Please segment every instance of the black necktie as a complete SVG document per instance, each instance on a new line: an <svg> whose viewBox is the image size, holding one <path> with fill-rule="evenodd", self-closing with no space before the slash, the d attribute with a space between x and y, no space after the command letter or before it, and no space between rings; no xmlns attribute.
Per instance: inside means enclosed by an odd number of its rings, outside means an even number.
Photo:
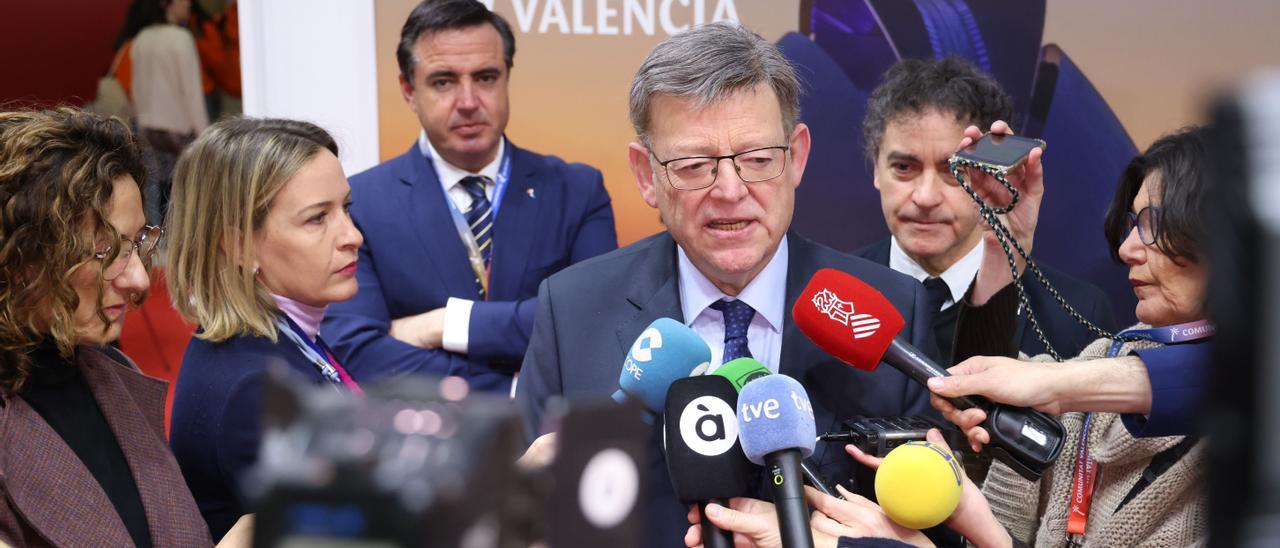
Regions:
<svg viewBox="0 0 1280 548"><path fill-rule="evenodd" d="M725 363L741 357L752 357L748 344L747 334L748 328L755 314L755 310L742 300L721 300L712 303L710 307L721 312L724 318L725 329L724 350L721 363Z"/></svg>
<svg viewBox="0 0 1280 548"><path fill-rule="evenodd" d="M943 305L951 298L950 289L942 279L937 277L927 279L923 282L928 294L928 304L933 320L935 339L944 365L950 365L952 361L955 328L958 316L959 306L953 306L945 310L941 310Z"/></svg>
<svg viewBox="0 0 1280 548"><path fill-rule="evenodd" d="M923 284L927 291L929 308L930 312L935 315L941 310L943 306L951 297L951 292L945 281L937 277L931 277L924 280Z"/></svg>

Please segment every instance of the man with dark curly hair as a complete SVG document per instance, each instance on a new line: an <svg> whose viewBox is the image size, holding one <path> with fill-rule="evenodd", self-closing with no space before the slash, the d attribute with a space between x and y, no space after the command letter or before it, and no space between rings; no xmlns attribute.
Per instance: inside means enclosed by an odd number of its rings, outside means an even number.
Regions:
<svg viewBox="0 0 1280 548"><path fill-rule="evenodd" d="M865 248L856 254L923 281L930 296L937 345L944 360L950 361L959 303L975 277L983 251L983 226L974 203L949 172L948 160L968 125L986 128L999 119L1012 123L1013 101L993 77L961 58L950 57L939 60L904 59L891 68L871 95L863 128L866 156L874 165L874 179L891 236ZM1048 291L1032 276L1023 278L1029 301L1050 342L1061 355L1075 355L1095 337L1060 308ZM1107 330L1115 328L1106 296L1097 287L1041 265L1051 283L1089 320ZM1015 339L1022 350L1031 356L1047 352L1021 314Z"/></svg>

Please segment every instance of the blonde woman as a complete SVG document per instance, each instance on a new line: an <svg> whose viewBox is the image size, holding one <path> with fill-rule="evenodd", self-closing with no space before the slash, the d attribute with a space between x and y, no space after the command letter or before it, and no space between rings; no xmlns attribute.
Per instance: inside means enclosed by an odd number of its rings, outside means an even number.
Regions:
<svg viewBox="0 0 1280 548"><path fill-rule="evenodd" d="M337 158L338 147L325 131L309 123L288 120L233 118L212 125L182 155L177 165L169 216L168 282L174 306L185 317L201 326L186 350L176 386L171 424L171 446L213 536L220 537L248 509L240 487L242 474L256 459L260 433L261 387L268 368L282 365L302 379L340 391L361 390L317 333L327 305L351 298L356 292L356 259L362 237L348 215L350 188Z"/></svg>

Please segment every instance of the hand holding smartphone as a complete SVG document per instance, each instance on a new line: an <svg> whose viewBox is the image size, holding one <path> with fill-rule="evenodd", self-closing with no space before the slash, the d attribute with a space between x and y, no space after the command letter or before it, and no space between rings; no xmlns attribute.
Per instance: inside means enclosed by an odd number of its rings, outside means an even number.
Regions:
<svg viewBox="0 0 1280 548"><path fill-rule="evenodd" d="M1031 252L1040 203L1044 191L1043 170L1040 162L1041 156L1047 145L1041 140L1013 135L1007 123L997 120L985 134L976 126L968 127L952 160L967 168L961 173L981 200L980 204L996 210L1014 205L998 219L1007 227L1010 234L1026 252ZM991 227L987 226L984 232L986 247L983 264L972 297L975 304L983 304L990 296L1012 281L1008 260ZM1021 256L1015 256L1017 270L1020 274L1026 266ZM1004 186L988 173L1000 173L1010 185ZM1016 192L1017 203L1011 191Z"/></svg>

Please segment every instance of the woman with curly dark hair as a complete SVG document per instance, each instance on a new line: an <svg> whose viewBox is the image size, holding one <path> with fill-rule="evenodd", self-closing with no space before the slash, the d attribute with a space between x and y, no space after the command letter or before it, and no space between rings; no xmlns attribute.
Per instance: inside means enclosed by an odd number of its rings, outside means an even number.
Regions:
<svg viewBox="0 0 1280 548"><path fill-rule="evenodd" d="M127 357L107 345L119 335L127 307L141 303L149 286L148 269L163 231L159 227L145 225L140 188L145 173L137 142L124 122L61 108L50 112L0 112L0 542L20 546L72 545L137 546L208 546L209 534L164 439L163 418L166 384L141 374Z"/></svg>

